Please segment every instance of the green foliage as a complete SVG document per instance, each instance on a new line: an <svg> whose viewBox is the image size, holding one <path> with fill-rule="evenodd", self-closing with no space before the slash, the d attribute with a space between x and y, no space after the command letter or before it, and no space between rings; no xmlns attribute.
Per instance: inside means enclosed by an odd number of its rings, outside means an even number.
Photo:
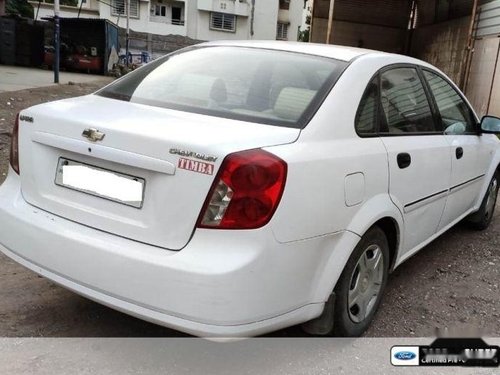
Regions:
<svg viewBox="0 0 500 375"><path fill-rule="evenodd" d="M307 25L306 29L302 30L301 31L301 27L299 27L299 35L298 40L304 42L309 42L310 36L310 28L312 16L309 8L308 10L308 14L306 16L305 24Z"/></svg>
<svg viewBox="0 0 500 375"><path fill-rule="evenodd" d="M7 0L5 10L6 10L6 14L13 15L17 15L30 18L33 18L34 14L34 12L33 7L29 4L27 0Z"/></svg>
<svg viewBox="0 0 500 375"><path fill-rule="evenodd" d="M309 26L304 30L300 30L300 27L299 30L299 35L298 40L302 42L309 42L310 32L310 26Z"/></svg>

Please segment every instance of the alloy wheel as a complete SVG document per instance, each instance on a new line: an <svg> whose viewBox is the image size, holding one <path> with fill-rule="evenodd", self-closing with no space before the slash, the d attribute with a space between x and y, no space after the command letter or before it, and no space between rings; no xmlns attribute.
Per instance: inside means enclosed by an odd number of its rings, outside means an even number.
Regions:
<svg viewBox="0 0 500 375"><path fill-rule="evenodd" d="M487 199L485 209L485 215L488 220L493 213L496 200L498 185L498 179L494 178L491 183L487 195Z"/></svg>
<svg viewBox="0 0 500 375"><path fill-rule="evenodd" d="M352 321L356 323L360 323L367 318L374 308L379 297L384 275L384 259L382 251L378 245L370 245L362 254L357 263L352 274L349 288L348 303L349 316Z"/></svg>

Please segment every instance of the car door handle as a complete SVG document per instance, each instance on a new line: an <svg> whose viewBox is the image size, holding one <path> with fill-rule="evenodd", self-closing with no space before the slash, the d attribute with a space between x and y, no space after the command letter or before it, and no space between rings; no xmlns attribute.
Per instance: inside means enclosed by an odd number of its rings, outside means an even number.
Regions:
<svg viewBox="0 0 500 375"><path fill-rule="evenodd" d="M407 153L401 153L397 155L397 162L400 169L404 169L410 166L411 164L411 155Z"/></svg>
<svg viewBox="0 0 500 375"><path fill-rule="evenodd" d="M456 147L456 157L457 159L461 159L463 157L464 153L464 151L462 147L458 147L457 149Z"/></svg>

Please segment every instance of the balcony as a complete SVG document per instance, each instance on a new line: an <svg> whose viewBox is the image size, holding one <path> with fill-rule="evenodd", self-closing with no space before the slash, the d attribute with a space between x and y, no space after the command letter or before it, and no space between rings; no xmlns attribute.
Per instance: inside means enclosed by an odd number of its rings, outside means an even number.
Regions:
<svg viewBox="0 0 500 375"><path fill-rule="evenodd" d="M250 16L250 7L247 0L198 0L197 6L198 10L203 11L225 13L246 17Z"/></svg>
<svg viewBox="0 0 500 375"><path fill-rule="evenodd" d="M157 0L151 2L150 9L150 21L153 22L167 24L177 26L185 26L185 3L181 1L174 0Z"/></svg>

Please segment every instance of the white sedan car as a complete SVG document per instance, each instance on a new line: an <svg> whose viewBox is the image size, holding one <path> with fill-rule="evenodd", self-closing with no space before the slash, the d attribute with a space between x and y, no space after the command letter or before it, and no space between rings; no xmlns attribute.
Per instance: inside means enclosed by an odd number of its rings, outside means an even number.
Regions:
<svg viewBox="0 0 500 375"><path fill-rule="evenodd" d="M354 336L364 333L380 303L389 272L465 217L476 228L485 229L492 219L498 188L500 156L499 139L491 133L500 132L500 120L489 116L480 121L463 95L445 75L427 63L408 57L358 49L301 43L265 42L222 42L203 44L176 52L142 67L93 94L34 106L19 113L12 140L11 169L0 191L0 250L22 265L79 294L136 317L199 336L220 337L256 335L301 323L309 333Z"/></svg>

